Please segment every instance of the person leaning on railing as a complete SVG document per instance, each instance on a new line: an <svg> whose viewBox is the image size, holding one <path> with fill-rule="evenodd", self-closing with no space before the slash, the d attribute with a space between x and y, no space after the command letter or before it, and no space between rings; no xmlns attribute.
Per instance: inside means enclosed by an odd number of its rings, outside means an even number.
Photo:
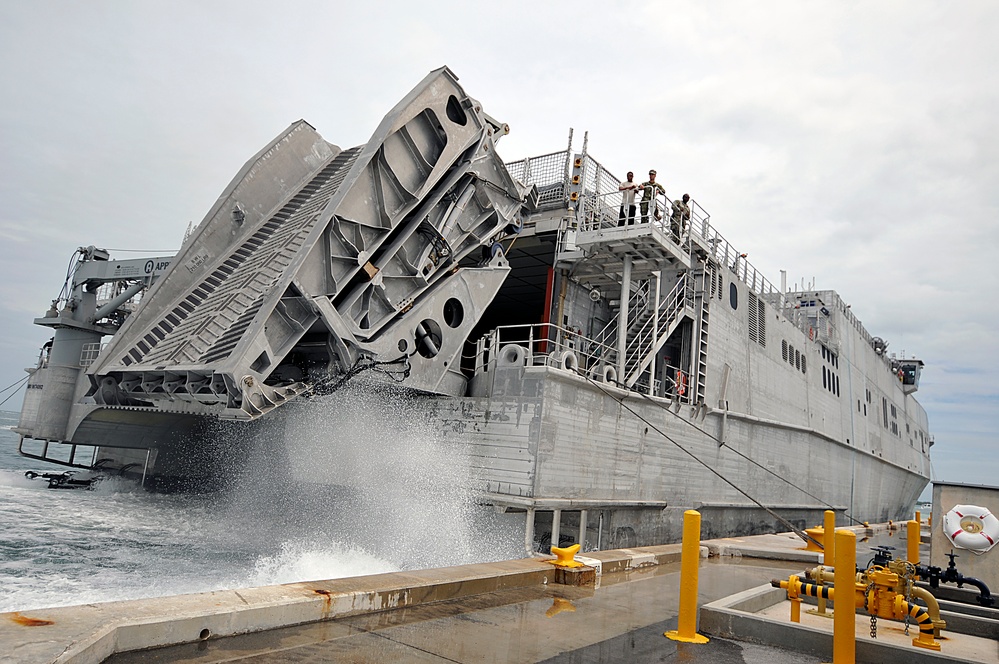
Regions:
<svg viewBox="0 0 999 664"><path fill-rule="evenodd" d="M642 224L649 222L649 209L651 204L654 216L657 220L661 218L661 213L658 208L656 197L659 194L665 195L665 190L662 185L655 181L657 172L653 169L649 171L649 180L641 185L643 193L642 199L640 203Z"/></svg>
<svg viewBox="0 0 999 664"><path fill-rule="evenodd" d="M690 219L690 209L687 204L690 199L689 194L684 193L682 200L675 200L672 205L671 226L671 231L676 242L679 243L681 236L685 230L686 226Z"/></svg>

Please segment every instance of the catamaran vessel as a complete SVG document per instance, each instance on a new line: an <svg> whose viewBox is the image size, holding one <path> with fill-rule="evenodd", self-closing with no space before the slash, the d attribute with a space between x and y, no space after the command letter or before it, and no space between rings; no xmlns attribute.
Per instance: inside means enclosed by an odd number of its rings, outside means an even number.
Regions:
<svg viewBox="0 0 999 664"><path fill-rule="evenodd" d="M838 522L906 518L929 479L931 438L926 413L914 398L923 362L889 356L885 340L871 336L836 291L772 285L720 234L702 205L651 197L644 218L623 216L619 180L586 152L568 149L507 163L495 151L508 128L465 93L449 68L433 71L386 115L367 143L346 150L328 142L306 121L295 122L246 163L174 256L118 261L98 247L81 248L63 293L37 323L54 335L30 373L18 427L22 455L132 477L153 489L190 488L213 483L211 455L237 455L236 444L217 445L220 422L249 438L265 428L292 435L304 416L338 417L324 408L330 394L361 372L421 400L421 413L470 454L481 503L526 515L526 544L584 541L586 548L624 547L679 541L685 509L700 510L704 537L761 533L818 523L824 510L836 509Z"/></svg>

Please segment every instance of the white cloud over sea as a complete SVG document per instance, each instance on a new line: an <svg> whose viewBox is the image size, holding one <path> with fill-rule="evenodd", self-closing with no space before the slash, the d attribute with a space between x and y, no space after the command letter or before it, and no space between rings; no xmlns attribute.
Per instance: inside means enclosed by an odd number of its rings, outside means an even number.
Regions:
<svg viewBox="0 0 999 664"><path fill-rule="evenodd" d="M507 159L564 149L570 127L576 127L576 147L589 129L589 152L615 173L656 167L672 196L687 191L712 214L712 221L775 284L780 272L837 290L871 333L927 363L918 397L930 416L936 479L999 485L999 392L995 387L998 270L993 259L999 249L999 128L993 116L999 104L998 4L982 0L948 3L923 1L743 3L738 1L579 3L366 3L226 1L41 1L0 4L0 230L5 256L0 265L0 388L19 379L49 334L31 323L58 293L72 252L81 245L173 252L190 222L198 223L241 165L290 123L304 117L330 141L346 147L364 142L384 113L431 70L448 64L493 116L512 125L500 148Z"/></svg>

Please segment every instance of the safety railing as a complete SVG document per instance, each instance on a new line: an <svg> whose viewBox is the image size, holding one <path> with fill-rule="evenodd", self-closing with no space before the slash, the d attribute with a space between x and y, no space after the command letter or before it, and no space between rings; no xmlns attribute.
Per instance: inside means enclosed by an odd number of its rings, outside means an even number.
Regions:
<svg viewBox="0 0 999 664"><path fill-rule="evenodd" d="M546 209L563 207L568 199L569 166L571 155L568 150L556 152L506 163L507 169L514 178L525 184L533 184L537 186L539 194L538 209Z"/></svg>
<svg viewBox="0 0 999 664"><path fill-rule="evenodd" d="M711 224L710 215L695 199L688 202L691 217L686 222L685 232L703 246L708 247L711 258L728 269L757 295L779 310L787 317L794 317L793 305L789 305L784 294L748 261L745 253L738 250L725 239ZM622 181L589 155L584 155L582 164L581 193L577 217L580 232L615 227L619 222L623 194L617 189ZM538 206L564 205L568 200L569 177L573 156L570 149L508 163L507 168L514 177L527 184L537 184L541 198ZM649 205L648 223L654 224L666 233L670 233L670 222L674 210L673 199L658 193ZM636 223L641 223L641 189L636 196ZM852 315L847 313L847 318L854 322ZM656 210L660 211L660 218L656 218Z"/></svg>
<svg viewBox="0 0 999 664"><path fill-rule="evenodd" d="M651 280L643 280L636 289L632 291L629 298L628 309L629 318L628 323L629 329L651 304ZM593 337L600 343L604 343L616 348L617 331L619 323L619 312Z"/></svg>
<svg viewBox="0 0 999 664"><path fill-rule="evenodd" d="M529 366L549 366L574 369L586 374L596 376L599 368L614 361L615 353L613 346L586 337L575 330L547 323L497 327L479 339L475 345L475 354L473 358L464 358L473 360L476 374L491 370L496 364L501 350L508 345L519 346L524 350L524 365ZM567 353L572 354L572 359L568 358Z"/></svg>
<svg viewBox="0 0 999 664"><path fill-rule="evenodd" d="M650 317L630 338L625 351L626 363L626 375L622 380L630 378L634 371L644 362L658 340L659 336L667 331L671 323L679 318L685 310L693 307L693 289L685 272L659 304L657 316Z"/></svg>
<svg viewBox="0 0 999 664"><path fill-rule="evenodd" d="M625 377L618 377L616 371L616 349L611 345L583 336L576 331L551 324L544 323L506 326L496 328L477 340L473 355L463 357L463 362L472 365L476 375L493 371L498 364L528 366L547 366L582 374L591 378L623 385ZM677 392L677 376L681 374L679 367L667 364L663 373L667 376L667 385L663 386L661 381L645 374L629 389L649 394L651 379L653 394L686 399L687 397ZM508 352L511 358L501 359L504 352Z"/></svg>
<svg viewBox="0 0 999 664"><path fill-rule="evenodd" d="M756 295L787 315L788 311L786 299L779 289L768 280L750 263L746 260L747 254L739 251L732 245L711 225L709 216L694 213L694 207L700 212L700 206L694 205L692 211L690 233L692 238L696 238L701 245L707 247L709 256L717 263L725 267L737 278L745 283Z"/></svg>

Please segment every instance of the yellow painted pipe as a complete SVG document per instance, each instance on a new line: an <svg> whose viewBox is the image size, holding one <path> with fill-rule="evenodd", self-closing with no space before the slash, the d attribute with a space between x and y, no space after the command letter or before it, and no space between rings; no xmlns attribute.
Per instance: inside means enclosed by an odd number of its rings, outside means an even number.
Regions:
<svg viewBox="0 0 999 664"><path fill-rule="evenodd" d="M918 519L919 514L917 511L917 520L907 521L907 561L915 566L920 563L919 551L920 537L920 525Z"/></svg>
<svg viewBox="0 0 999 664"><path fill-rule="evenodd" d="M681 554L681 572L678 629L665 632L664 635L672 640L690 643L707 643L710 639L696 633L697 611L698 574L700 554L700 513L694 510L687 510L684 514L684 524Z"/></svg>
<svg viewBox="0 0 999 664"><path fill-rule="evenodd" d="M921 524L921 513L919 510L915 511L915 521L920 524Z"/></svg>
<svg viewBox="0 0 999 664"><path fill-rule="evenodd" d="M834 553L835 549L834 538L833 534L835 530L835 512L827 509L824 513L824 536L823 540L824 550L823 564L827 566L834 566L835 562Z"/></svg>
<svg viewBox="0 0 999 664"><path fill-rule="evenodd" d="M933 635L939 637L939 631L946 628L946 622L941 618L938 601L928 590L917 586L910 589L912 597L922 600L926 607L927 613L934 628Z"/></svg>
<svg viewBox="0 0 999 664"><path fill-rule="evenodd" d="M834 597L834 617L833 664L856 664L855 604L851 599L841 597L841 601L836 602ZM835 532L835 543L836 557L834 573L834 588L845 590L854 588L856 575L856 536L852 531L844 529Z"/></svg>

